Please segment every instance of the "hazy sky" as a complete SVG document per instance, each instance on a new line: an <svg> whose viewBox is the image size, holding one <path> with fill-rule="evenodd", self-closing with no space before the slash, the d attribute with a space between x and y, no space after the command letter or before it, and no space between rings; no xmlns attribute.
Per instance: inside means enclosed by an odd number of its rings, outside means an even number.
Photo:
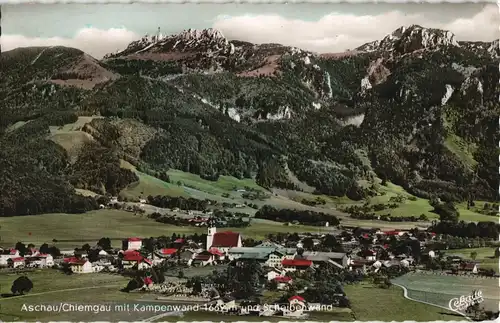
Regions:
<svg viewBox="0 0 500 323"><path fill-rule="evenodd" d="M317 52L338 52L354 48L370 41L380 39L400 26L413 24L450 30L461 40L491 41L499 38L500 15L496 4L345 4L142 4L27 4L2 6L2 50L9 50L17 47L61 45L79 48L98 58L107 53L123 49L130 42L148 33L153 34L159 26L165 34L177 33L188 28L200 29L212 27L220 30L228 39L237 39L259 43L271 42L294 46Z"/></svg>

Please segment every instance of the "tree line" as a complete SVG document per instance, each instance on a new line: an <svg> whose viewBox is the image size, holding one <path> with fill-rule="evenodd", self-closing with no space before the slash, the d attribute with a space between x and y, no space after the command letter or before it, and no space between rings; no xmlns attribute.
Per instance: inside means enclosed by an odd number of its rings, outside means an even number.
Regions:
<svg viewBox="0 0 500 323"><path fill-rule="evenodd" d="M339 224L340 222L338 218L334 216L325 213L305 210L278 209L272 206L268 205L264 205L255 213L255 218L265 219L280 222L298 222L302 224L305 224L317 226L323 226L327 223L330 225L335 226Z"/></svg>

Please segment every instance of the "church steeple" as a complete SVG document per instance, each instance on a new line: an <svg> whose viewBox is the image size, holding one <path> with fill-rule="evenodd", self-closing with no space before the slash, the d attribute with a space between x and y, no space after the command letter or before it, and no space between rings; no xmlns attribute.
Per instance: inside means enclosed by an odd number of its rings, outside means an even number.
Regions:
<svg viewBox="0 0 500 323"><path fill-rule="evenodd" d="M211 248L213 241L215 233L216 235L216 230L215 223L214 219L212 217L208 219L207 224L208 228L207 237L206 248L207 250Z"/></svg>

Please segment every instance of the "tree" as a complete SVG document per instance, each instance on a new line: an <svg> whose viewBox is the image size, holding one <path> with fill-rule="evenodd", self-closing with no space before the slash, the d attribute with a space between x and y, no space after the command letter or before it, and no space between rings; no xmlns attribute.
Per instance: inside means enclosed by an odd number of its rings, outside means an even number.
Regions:
<svg viewBox="0 0 500 323"><path fill-rule="evenodd" d="M322 242L322 246L327 249L329 250L333 250L338 248L340 245L334 236L330 234L327 234L324 238Z"/></svg>
<svg viewBox="0 0 500 323"><path fill-rule="evenodd" d="M304 238L302 242L304 249L308 250L312 250L314 246L314 242L312 238L310 237L306 237L308 238Z"/></svg>
<svg viewBox="0 0 500 323"><path fill-rule="evenodd" d="M91 246L87 243L83 245L81 249L88 253L91 248Z"/></svg>
<svg viewBox="0 0 500 323"><path fill-rule="evenodd" d="M54 246L53 246L49 248L49 255L50 253L53 257L57 257L61 255L61 253L59 249L60 248L58 248Z"/></svg>
<svg viewBox="0 0 500 323"><path fill-rule="evenodd" d="M276 291L278 289L278 285L277 281L273 279L273 280L270 281L268 285L268 289L271 291Z"/></svg>
<svg viewBox="0 0 500 323"><path fill-rule="evenodd" d="M15 249L19 251L20 255L23 256L26 254L27 250L26 245L21 242L17 242L15 246Z"/></svg>
<svg viewBox="0 0 500 323"><path fill-rule="evenodd" d="M178 278L182 279L183 277L184 279L184 273L182 270L178 272Z"/></svg>
<svg viewBox="0 0 500 323"><path fill-rule="evenodd" d="M459 213L455 206L452 202L449 202L445 203L435 203L433 212L439 215L441 221L443 222L458 223L459 215Z"/></svg>
<svg viewBox="0 0 500 323"><path fill-rule="evenodd" d="M26 292L28 292L33 288L33 284L31 280L26 276L19 276L13 283L11 289L12 294L16 295L18 294L22 295Z"/></svg>
<svg viewBox="0 0 500 323"><path fill-rule="evenodd" d="M99 249L98 249L92 248L94 249L90 249L87 254L88 254L88 260L91 262L96 262L99 258Z"/></svg>
<svg viewBox="0 0 500 323"><path fill-rule="evenodd" d="M110 238L104 237L98 240L97 245L101 247L104 250L110 250L111 248L111 242Z"/></svg>
<svg viewBox="0 0 500 323"><path fill-rule="evenodd" d="M126 287L121 290L127 293L131 291L142 287L144 284L142 280L138 278L137 278L130 280Z"/></svg>
<svg viewBox="0 0 500 323"><path fill-rule="evenodd" d="M39 250L40 252L40 253L44 254L48 254L50 253L50 249L47 243L45 243L41 245Z"/></svg>
<svg viewBox="0 0 500 323"><path fill-rule="evenodd" d="M472 260L475 260L477 256L477 252L473 251L474 252L471 252L470 256Z"/></svg>

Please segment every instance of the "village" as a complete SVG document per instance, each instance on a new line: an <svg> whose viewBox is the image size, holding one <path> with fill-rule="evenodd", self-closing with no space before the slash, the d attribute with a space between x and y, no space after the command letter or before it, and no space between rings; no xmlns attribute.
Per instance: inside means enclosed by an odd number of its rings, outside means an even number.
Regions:
<svg viewBox="0 0 500 323"><path fill-rule="evenodd" d="M499 277L495 271L482 269L479 261L456 256L447 256L441 251L445 237L431 232L415 230L384 231L376 229L344 228L333 233L275 234L261 241L246 240L239 232L218 230L215 219L207 215L192 220L199 226L206 226L208 232L202 235L149 238L131 237L123 240L120 248L112 248L110 239L103 237L94 246L86 245L70 250L59 250L46 244L38 248L31 244L26 246L22 243L0 250L0 265L2 271L21 273L36 269L49 270L59 270L69 275L79 275L103 272L131 277L131 281L123 290L127 292L155 293L157 300L202 304L214 311L227 314L294 317L299 318L308 317L308 312L349 306L349 301L342 288L342 284L350 284L369 279L382 289L391 285L390 279L411 272L426 272L443 275L469 275ZM265 303L257 298L265 291L278 291L281 297ZM497 246L495 253L497 258L499 250Z"/></svg>

